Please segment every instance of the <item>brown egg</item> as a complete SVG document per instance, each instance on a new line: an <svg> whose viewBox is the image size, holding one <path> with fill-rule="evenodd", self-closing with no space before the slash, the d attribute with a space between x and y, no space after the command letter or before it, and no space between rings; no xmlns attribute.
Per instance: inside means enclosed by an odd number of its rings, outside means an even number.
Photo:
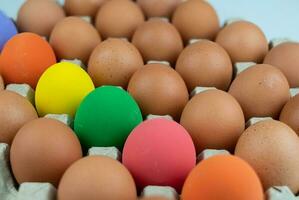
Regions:
<svg viewBox="0 0 299 200"><path fill-rule="evenodd" d="M144 12L145 14L148 18L153 17L171 17L172 14L176 8L182 1L182 0L141 0L137 0L137 2Z"/></svg>
<svg viewBox="0 0 299 200"><path fill-rule="evenodd" d="M279 120L287 124L288 125L299 135L299 94L297 94L297 95L290 99L283 108L281 112Z"/></svg>
<svg viewBox="0 0 299 200"><path fill-rule="evenodd" d="M244 130L245 126L245 121L242 109L238 102L229 94L220 90L214 90L212 89L195 95L186 105L182 113L180 123L188 132L191 136L195 145L198 154L205 149L222 149L233 150L238 139Z"/></svg>
<svg viewBox="0 0 299 200"><path fill-rule="evenodd" d="M298 171L299 165L299 142L298 137L294 131L282 122L271 120L266 120L250 126L241 136L236 147L235 154L249 163L255 170L261 179L265 191L272 186L288 186L296 194L299 190L299 175Z"/></svg>
<svg viewBox="0 0 299 200"><path fill-rule="evenodd" d="M0 92L0 143L6 143L10 145L11 144L13 139L20 128L26 123L32 120L37 118L38 116L36 111L32 104L24 97L14 92L4 90Z"/></svg>
<svg viewBox="0 0 299 200"><path fill-rule="evenodd" d="M183 38L186 43L191 39L214 39L216 35L220 28L219 20L216 12L212 6L208 2L204 1L196 0L189 0L180 4L175 11L172 18L172 22L179 31Z"/></svg>
<svg viewBox="0 0 299 200"><path fill-rule="evenodd" d="M167 61L174 64L181 51L183 50L183 43L181 38L178 32L174 26L168 22L167 22L162 19L157 18L153 18L139 26L134 34L132 39L132 43L138 48L146 62L151 60L160 61Z"/></svg>
<svg viewBox="0 0 299 200"><path fill-rule="evenodd" d="M23 32L32 32L38 34L42 36L48 37L56 23L65 17L65 14L61 6L58 5L55 1L51 0L28 0L23 4L18 13L17 20L17 25L20 31Z"/></svg>
<svg viewBox="0 0 299 200"><path fill-rule="evenodd" d="M95 16L98 10L105 1L108 1L106 0L65 0L64 6L65 12L66 10L67 15L78 16Z"/></svg>
<svg viewBox="0 0 299 200"><path fill-rule="evenodd" d="M100 156L88 156L74 163L64 174L59 185L58 190L58 200L81 200L85 199L92 200L133 200L137 199L136 189L134 181L131 175L127 169L119 162L108 157Z"/></svg>
<svg viewBox="0 0 299 200"><path fill-rule="evenodd" d="M178 120L182 111L187 102L189 97L187 88L183 80L177 72L169 66L161 64L149 64L135 72L130 81L128 87L128 92L132 95L139 105L144 116L149 114L160 115L169 115Z"/></svg>
<svg viewBox="0 0 299 200"><path fill-rule="evenodd" d="M56 187L65 170L74 162L82 157L82 152L80 143L72 129L67 126L58 120L43 118L39 118L27 123L19 130L12 143L10 154L10 159L13 173L16 179L19 184L26 182L47 182L51 183Z"/></svg>
<svg viewBox="0 0 299 200"><path fill-rule="evenodd" d="M238 21L230 24L224 27L217 35L216 42L226 49L232 59L233 63L238 62L252 62L261 63L268 51L268 42L264 34L260 28L256 25L250 22L244 21Z"/></svg>
<svg viewBox="0 0 299 200"><path fill-rule="evenodd" d="M299 43L291 42L287 42L279 45L271 49L264 59L264 63L266 64L270 64L274 66L279 68L284 74L287 78L291 87L299 87Z"/></svg>
<svg viewBox="0 0 299 200"><path fill-rule="evenodd" d="M192 44L188 46L183 50L178 59L176 65L176 70L183 78L188 87L189 91L192 91L196 86L213 87L224 90L227 90L231 82L233 71L232 64L229 56L225 50L221 46L216 43L207 40L203 40Z"/></svg>
<svg viewBox="0 0 299 200"><path fill-rule="evenodd" d="M274 67L270 65L264 64L258 64L247 69L240 73L232 83L228 92L235 97L240 104L247 120L252 117L270 117L277 118L282 108L285 104L290 98L289 86L288 82L286 78L281 71Z"/></svg>
<svg viewBox="0 0 299 200"><path fill-rule="evenodd" d="M90 55L94 48L101 42L101 38L97 31L91 24L84 20L78 17L68 17L56 24L51 34L49 41L55 52L56 56L60 59L80 59L82 62L87 63Z"/></svg>
<svg viewBox="0 0 299 200"><path fill-rule="evenodd" d="M130 39L138 26L144 22L144 16L141 9L136 3L130 0L110 0L104 4L101 8L97 14L96 19L95 25L97 29L105 39L109 37L122 37Z"/></svg>
<svg viewBox="0 0 299 200"><path fill-rule="evenodd" d="M0 91L3 90L4 90L5 86L4 81L1 75L0 76Z"/></svg>
<svg viewBox="0 0 299 200"><path fill-rule="evenodd" d="M129 81L134 72L135 72L144 65L142 57L136 47L130 43L124 40L120 39L115 39L111 38L106 40L97 46L94 50L90 58L88 66L88 72L94 83L96 87L104 85L111 85L120 86L126 89Z"/></svg>

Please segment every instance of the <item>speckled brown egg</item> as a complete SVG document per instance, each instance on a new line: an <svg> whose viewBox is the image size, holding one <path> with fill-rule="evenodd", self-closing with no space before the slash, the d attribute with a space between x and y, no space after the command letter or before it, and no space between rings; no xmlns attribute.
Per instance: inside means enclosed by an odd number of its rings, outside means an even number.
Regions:
<svg viewBox="0 0 299 200"><path fill-rule="evenodd" d="M273 120L266 120L250 126L241 136L238 142L234 153L249 163L255 170L260 178L265 191L266 190L273 186L287 186L296 194L299 190L299 175L298 171L299 165L299 139L295 132L288 126L281 122Z"/></svg>
<svg viewBox="0 0 299 200"><path fill-rule="evenodd" d="M161 115L169 115L178 120L182 111L187 102L189 97L187 88L183 80L177 72L169 66L161 64L149 64L136 71L129 82L128 88L128 92L132 95L139 105L144 116L147 116L148 114Z"/></svg>
<svg viewBox="0 0 299 200"><path fill-rule="evenodd" d="M277 118L281 110L285 104L290 98L289 85L287 80L283 73L275 67L265 64L258 64L247 69L240 73L232 83L228 92L235 97L240 104L244 112L246 120L252 117L270 117Z"/></svg>
<svg viewBox="0 0 299 200"><path fill-rule="evenodd" d="M284 74L287 78L291 87L299 87L299 43L293 42L287 42L279 45L271 49L264 59L264 63L266 64L270 64L274 66L279 68Z"/></svg>
<svg viewBox="0 0 299 200"><path fill-rule="evenodd" d="M299 94L297 94L297 95L291 98L286 104L283 108L281 112L279 120L287 124L288 125L299 135Z"/></svg>
<svg viewBox="0 0 299 200"><path fill-rule="evenodd" d="M101 38L97 31L91 24L84 20L78 17L68 17L56 24L51 34L50 39L50 44L53 48L57 57L60 59L79 59L86 64L90 55L94 48L101 42Z"/></svg>
<svg viewBox="0 0 299 200"><path fill-rule="evenodd" d="M190 45L185 48L180 55L176 63L176 70L183 78L190 92L196 87L198 86L211 87L215 87L223 90L227 90L231 82L233 71L232 64L229 56L225 50L221 46L214 42L206 40L201 41L197 42Z"/></svg>
<svg viewBox="0 0 299 200"><path fill-rule="evenodd" d="M26 123L32 120L37 118L38 116L36 111L32 104L24 97L14 92L4 90L0 92L0 143L6 143L10 145L11 144L13 139L20 128Z"/></svg>
<svg viewBox="0 0 299 200"><path fill-rule="evenodd" d="M135 72L144 65L142 57L136 47L130 43L121 39L111 38L106 40L97 46L94 50L90 58L88 66L88 72L92 79L96 87L104 85L111 85L120 86L126 88L129 81L134 72Z"/></svg>
<svg viewBox="0 0 299 200"><path fill-rule="evenodd" d="M212 6L208 2L204 1L196 0L189 0L180 4L175 11L172 18L172 22L179 31L183 38L186 43L191 39L214 39L216 35L220 28L219 20L216 12Z"/></svg>
<svg viewBox="0 0 299 200"><path fill-rule="evenodd" d="M65 14L62 7L52 0L27 0L22 6L19 11L18 13L17 20L17 25L20 31L23 32L31 32L44 36L48 37L56 23L63 19L65 16Z"/></svg>
<svg viewBox="0 0 299 200"><path fill-rule="evenodd" d="M26 182L48 182L56 186L57 186L65 170L74 162L82 157L82 152L80 143L74 132L66 125L58 120L45 118L39 118L26 123L18 132L13 141L10 152L10 160L13 174L19 184Z"/></svg>
<svg viewBox="0 0 299 200"><path fill-rule="evenodd" d="M92 200L136 200L137 198L136 186L132 177L128 170L119 162L108 157L104 156L89 156L75 162L65 173L62 178L58 188L58 196L57 194L59 200L81 200L85 199Z"/></svg>
<svg viewBox="0 0 299 200"><path fill-rule="evenodd" d="M241 107L234 97L224 91L211 89L196 95L186 104L181 116L180 123L188 132L191 136L196 147L197 153L199 153L205 149L222 149L233 150L238 139L244 130L245 126L245 119Z"/></svg>
<svg viewBox="0 0 299 200"><path fill-rule="evenodd" d="M144 16L140 7L134 2L130 0L110 0L104 4L101 8L97 14L95 24L96 28L105 39L109 37L122 37L130 39L138 26L144 22Z"/></svg>
<svg viewBox="0 0 299 200"><path fill-rule="evenodd" d="M250 22L244 21L238 21L230 24L226 26L221 30L217 36L216 41L218 43L226 49L232 59L233 63L238 62L252 62L261 63L268 51L268 42L264 34L260 28L256 25Z"/></svg>
<svg viewBox="0 0 299 200"><path fill-rule="evenodd" d="M153 17L171 17L172 15L172 14L176 8L182 1L183 0L137 0L137 2L142 9L145 14L148 18Z"/></svg>
<svg viewBox="0 0 299 200"><path fill-rule="evenodd" d="M183 49L183 43L179 33L173 25L166 21L162 19L158 18L153 18L139 26L134 34L132 39L132 43L138 48L146 62L151 60L160 61L167 61L174 64L177 58Z"/></svg>
<svg viewBox="0 0 299 200"><path fill-rule="evenodd" d="M106 0L65 0L64 4L64 8L67 14L67 15L76 16L95 16L98 10L105 1L108 1Z"/></svg>

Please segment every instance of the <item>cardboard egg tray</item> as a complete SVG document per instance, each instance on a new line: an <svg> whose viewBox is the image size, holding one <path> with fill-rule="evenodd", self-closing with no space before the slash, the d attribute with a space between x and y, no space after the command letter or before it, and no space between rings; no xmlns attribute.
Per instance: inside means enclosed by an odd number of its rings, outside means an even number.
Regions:
<svg viewBox="0 0 299 200"><path fill-rule="evenodd" d="M9 154L9 145L0 142L0 200L56 200L57 189L49 183L23 183L17 188L10 169ZM141 193L141 197L160 196L170 200L178 200L181 198L174 188L167 186L146 186ZM266 196L267 200L299 200L299 196L295 197L288 187L284 186L276 186L278 187L273 187L266 191ZM116 160L121 160L121 152L115 147L93 147L88 150L87 156L96 155L108 156ZM11 84L6 87L7 90L13 91L27 98L30 102L34 104L34 91L28 84ZM225 150L206 149L196 157L198 162L213 156L222 154L229 155L230 153ZM58 120L69 126L72 126L73 122L72 118L65 114L49 114L44 117ZM252 117L246 124L246 128L260 121L270 119L269 117ZM191 93L191 97L201 92L211 89L217 89L212 87L198 87ZM150 119L162 117L172 121L172 117L168 115L164 116L150 115L145 119ZM77 59L75 62L80 63ZM252 65L247 65L248 67Z"/></svg>

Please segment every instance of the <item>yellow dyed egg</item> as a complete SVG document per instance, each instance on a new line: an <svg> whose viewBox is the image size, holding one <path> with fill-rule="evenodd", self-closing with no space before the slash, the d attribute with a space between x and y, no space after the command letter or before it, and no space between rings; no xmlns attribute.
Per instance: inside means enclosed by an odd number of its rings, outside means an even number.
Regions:
<svg viewBox="0 0 299 200"><path fill-rule="evenodd" d="M43 116L47 114L68 114L73 117L75 113L77 108L85 96L95 88L92 81L88 74L79 66L75 64L67 62L62 62L53 65L45 71L39 80L36 88L35 101L37 110L40 116Z"/></svg>

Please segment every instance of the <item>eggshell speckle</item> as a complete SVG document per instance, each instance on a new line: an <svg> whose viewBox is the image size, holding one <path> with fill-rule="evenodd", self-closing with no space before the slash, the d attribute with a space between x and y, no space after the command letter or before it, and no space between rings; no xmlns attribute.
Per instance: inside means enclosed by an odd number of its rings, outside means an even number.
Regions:
<svg viewBox="0 0 299 200"><path fill-rule="evenodd" d="M251 117L270 117L277 118L279 115L282 108L285 104L290 98L289 86L288 82L286 78L281 71L274 67L270 65L264 64L258 64L247 69L240 73L232 83L228 92L235 97L240 104L247 120Z"/></svg>
<svg viewBox="0 0 299 200"><path fill-rule="evenodd" d="M281 122L273 120L267 120L255 124L246 129L239 140L236 147L235 154L249 163L255 170L261 179L265 191L266 190L273 186L287 186L295 193L297 193L299 189L299 175L298 171L299 165L299 140L297 134L288 126Z"/></svg>
<svg viewBox="0 0 299 200"><path fill-rule="evenodd" d="M186 83L190 92L197 86L210 87L215 87L219 89L226 90L229 86L231 82L233 71L232 64L230 58L228 54L221 46L216 43L207 40L203 40L190 45L185 48L180 55L176 63L176 70L182 77Z"/></svg>
<svg viewBox="0 0 299 200"><path fill-rule="evenodd" d="M143 60L141 55L135 46L128 42L121 39L109 38L97 46L92 53L89 61L88 68L88 72L94 82L95 86L110 85L120 86L126 88L131 77L134 73L144 65Z"/></svg>

